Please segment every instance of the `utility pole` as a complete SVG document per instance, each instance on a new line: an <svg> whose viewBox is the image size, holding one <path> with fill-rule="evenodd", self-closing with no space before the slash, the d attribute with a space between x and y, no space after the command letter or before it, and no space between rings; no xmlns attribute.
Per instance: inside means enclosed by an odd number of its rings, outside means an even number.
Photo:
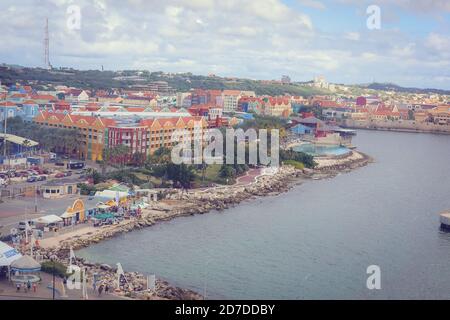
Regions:
<svg viewBox="0 0 450 320"><path fill-rule="evenodd" d="M37 187L35 184L34 189L34 195L35 195L34 199L35 213L37 213Z"/></svg>
<svg viewBox="0 0 450 320"><path fill-rule="evenodd" d="M7 126L8 110L6 105L3 114L5 118L4 121L4 133L3 142L4 146L3 155L3 166L6 167L5 158L6 160L7 152ZM9 171L8 173L8 185L12 184L11 183L11 179ZM10 157L8 157L9 168L7 169L10 169L11 165L10 161Z"/></svg>
<svg viewBox="0 0 450 320"><path fill-rule="evenodd" d="M6 142L7 126L7 116L8 116L7 112L7 108L6 105L3 114L5 118L4 121L4 138L3 142L4 146L3 155L5 159L6 157Z"/></svg>

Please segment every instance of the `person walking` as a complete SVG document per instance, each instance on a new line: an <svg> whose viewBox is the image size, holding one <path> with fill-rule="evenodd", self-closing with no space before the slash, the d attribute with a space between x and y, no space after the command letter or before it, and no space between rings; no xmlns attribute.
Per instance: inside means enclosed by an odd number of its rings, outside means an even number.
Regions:
<svg viewBox="0 0 450 320"><path fill-rule="evenodd" d="M109 290L109 287L106 283L105 285L105 294L108 294Z"/></svg>
<svg viewBox="0 0 450 320"><path fill-rule="evenodd" d="M21 288L21 284L19 283L17 283L16 286L16 292L20 292Z"/></svg>
<svg viewBox="0 0 450 320"><path fill-rule="evenodd" d="M33 283L32 287L33 285L33 292L36 293L37 291L37 287L36 283Z"/></svg>
<svg viewBox="0 0 450 320"><path fill-rule="evenodd" d="M31 284L30 280L28 280L27 285L27 290L30 291L31 291Z"/></svg>
<svg viewBox="0 0 450 320"><path fill-rule="evenodd" d="M98 290L98 294L100 297L102 293L104 288L103 285L103 284L99 286Z"/></svg>

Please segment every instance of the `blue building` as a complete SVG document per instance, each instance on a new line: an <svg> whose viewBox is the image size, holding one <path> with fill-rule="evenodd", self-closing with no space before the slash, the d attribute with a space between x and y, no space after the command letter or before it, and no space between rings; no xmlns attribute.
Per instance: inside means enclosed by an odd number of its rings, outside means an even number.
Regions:
<svg viewBox="0 0 450 320"><path fill-rule="evenodd" d="M308 134L312 134L313 130L312 128L301 124L298 124L296 125L290 129L292 133L300 135Z"/></svg>
<svg viewBox="0 0 450 320"><path fill-rule="evenodd" d="M22 111L20 114L20 115L24 121L31 122L33 118L37 116L40 108L38 104L32 101L25 101L23 104Z"/></svg>
<svg viewBox="0 0 450 320"><path fill-rule="evenodd" d="M0 121L4 121L6 117L7 119L12 118L18 116L20 113L20 111L17 105L16 104L9 101L5 101L5 102L0 103Z"/></svg>

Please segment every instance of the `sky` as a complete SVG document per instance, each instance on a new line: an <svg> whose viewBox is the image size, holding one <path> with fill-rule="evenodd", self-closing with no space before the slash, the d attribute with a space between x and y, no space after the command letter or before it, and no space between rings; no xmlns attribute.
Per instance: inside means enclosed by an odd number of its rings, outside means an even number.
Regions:
<svg viewBox="0 0 450 320"><path fill-rule="evenodd" d="M0 0L0 63L15 64L35 67L44 65L44 34L45 18L49 18L50 60L54 67L72 67L78 69L128 70L133 69L172 72L191 72L195 74L239 77L253 79L280 79L282 75L289 75L293 81L308 81L321 74L330 82L350 84L377 82L389 82L410 87L450 89L450 0L208 0L20 0ZM379 28L368 28L367 22L377 21L373 11L366 12L371 4L379 7Z"/></svg>

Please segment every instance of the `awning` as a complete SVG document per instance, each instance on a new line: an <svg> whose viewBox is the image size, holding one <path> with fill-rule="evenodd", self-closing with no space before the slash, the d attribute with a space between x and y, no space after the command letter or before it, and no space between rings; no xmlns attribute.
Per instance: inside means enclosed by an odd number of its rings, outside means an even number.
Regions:
<svg viewBox="0 0 450 320"><path fill-rule="evenodd" d="M11 271L28 272L36 272L41 270L41 266L36 260L31 257L26 255L16 260L12 263L11 264Z"/></svg>
<svg viewBox="0 0 450 320"><path fill-rule="evenodd" d="M101 204L96 207L99 209L109 209L111 206L105 204Z"/></svg>
<svg viewBox="0 0 450 320"><path fill-rule="evenodd" d="M22 257L22 256L17 250L3 242L0 241L0 267L3 266L10 266L12 262L13 262Z"/></svg>
<svg viewBox="0 0 450 320"><path fill-rule="evenodd" d="M108 213L103 213L105 214L99 214L92 217L93 219L102 220L112 219L116 217L112 214Z"/></svg>
<svg viewBox="0 0 450 320"><path fill-rule="evenodd" d="M71 218L75 216L75 213L65 212L59 217L63 219Z"/></svg>
<svg viewBox="0 0 450 320"><path fill-rule="evenodd" d="M34 221L37 223L45 224L49 224L61 222L63 221L62 218L55 215L48 215L35 219Z"/></svg>
<svg viewBox="0 0 450 320"><path fill-rule="evenodd" d="M28 147L34 147L38 145L39 143L35 141L29 139L14 135L10 134L0 134L0 138L3 139L4 139L6 135L6 140L15 144L17 144Z"/></svg>

